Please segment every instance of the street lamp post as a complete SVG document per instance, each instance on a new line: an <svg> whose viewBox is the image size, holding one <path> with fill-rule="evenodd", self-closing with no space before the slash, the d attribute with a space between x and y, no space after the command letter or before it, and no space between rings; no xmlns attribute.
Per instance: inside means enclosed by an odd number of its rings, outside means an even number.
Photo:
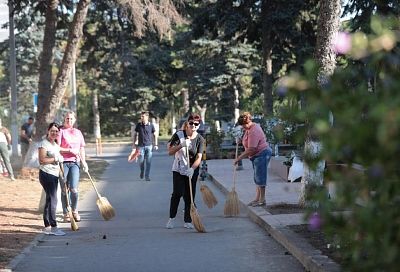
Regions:
<svg viewBox="0 0 400 272"><path fill-rule="evenodd" d="M13 0L8 0L9 12L9 35L10 57L10 74L11 96L11 133L13 141L12 142L12 157L18 157L18 130L17 119L18 115L17 110L17 100L16 77L16 60L15 47L14 24L14 19Z"/></svg>

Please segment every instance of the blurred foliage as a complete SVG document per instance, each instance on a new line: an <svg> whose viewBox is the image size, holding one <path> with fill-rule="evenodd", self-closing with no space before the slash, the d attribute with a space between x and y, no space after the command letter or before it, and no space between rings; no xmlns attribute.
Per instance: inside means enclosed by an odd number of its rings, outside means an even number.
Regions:
<svg viewBox="0 0 400 272"><path fill-rule="evenodd" d="M282 81L280 86L282 95L297 107L288 107L282 114L294 122L307 124L308 131L320 139L323 146L321 157L329 163L342 165L327 172L325 179L336 184L336 196L332 199L328 199L325 189L318 188L312 192L311 197L319 203L319 212L322 218L323 228L338 244L345 260L344 271L398 271L398 261L400 257L400 208L400 173L398 159L400 155L400 46L399 23L398 18L382 20L375 16L371 21L371 33L367 35L360 32L354 33L351 38L351 46L345 57L349 60L347 66L337 68L333 76L321 87L316 80L318 68L313 61L307 63L303 74L293 74ZM298 102L304 96L307 100L307 108L302 108ZM362 171L354 171L356 163L362 167Z"/></svg>

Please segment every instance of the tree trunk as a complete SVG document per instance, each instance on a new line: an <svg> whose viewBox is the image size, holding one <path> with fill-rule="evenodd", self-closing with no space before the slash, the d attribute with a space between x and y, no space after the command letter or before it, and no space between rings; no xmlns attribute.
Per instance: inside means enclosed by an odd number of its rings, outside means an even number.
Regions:
<svg viewBox="0 0 400 272"><path fill-rule="evenodd" d="M336 66L336 53L335 53L332 45L334 39L337 34L339 29L339 25L340 11L341 7L340 0L322 0L320 3L320 9L318 23L317 40L315 54L315 58L319 66L318 80L320 84L324 83L326 78L333 74L334 70Z"/></svg>
<svg viewBox="0 0 400 272"><path fill-rule="evenodd" d="M204 103L203 106L201 106L199 105L197 100L195 100L195 106L198 111L199 111L202 121L205 122L205 117L207 109L207 103Z"/></svg>
<svg viewBox="0 0 400 272"><path fill-rule="evenodd" d="M72 66L75 62L77 55L79 43L83 34L83 29L89 5L91 1L89 0L80 0L77 6L71 26L69 30L69 35L61 66L51 90L39 90L39 98L41 95L48 98L47 103L39 110L37 114L38 126L36 127L38 135L42 135L46 134L47 124L53 121L57 111L60 106L71 72ZM44 49L48 50L50 48L44 47ZM40 92L45 92L44 95Z"/></svg>
<svg viewBox="0 0 400 272"><path fill-rule="evenodd" d="M98 93L97 89L95 89L93 90L92 99L92 109L94 118L94 122L93 126L94 134L96 142L96 155L101 155L102 153L101 133L100 120L100 114L98 104Z"/></svg>
<svg viewBox="0 0 400 272"><path fill-rule="evenodd" d="M50 97L52 81L52 66L54 55L53 55L56 42L57 14L57 9L59 2L58 0L47 0L47 7L45 19L45 26L43 42L43 47L40 61L38 89L38 111L36 115L36 128L35 141L39 141L45 132L43 128L49 121L45 119L46 117L46 113L48 109Z"/></svg>
<svg viewBox="0 0 400 272"><path fill-rule="evenodd" d="M318 78L317 79L320 85L325 83L330 75L332 75L336 66L336 54L332 48L333 41L339 29L340 8L341 8L340 0L322 0L320 3L320 8L318 21L317 42L315 52L315 58L319 66ZM305 161L302 182L301 194L299 202L301 206L306 206L311 203L307 203L307 194L316 186L323 186L323 174L325 162L324 161L320 161L315 169L311 169ZM309 133L308 134L304 149L311 156L317 156L323 147L319 141Z"/></svg>
<svg viewBox="0 0 400 272"><path fill-rule="evenodd" d="M235 85L234 87L234 124L236 124L236 122L237 122L240 115L239 104L239 91L237 87Z"/></svg>
<svg viewBox="0 0 400 272"><path fill-rule="evenodd" d="M83 33L83 27L86 17L89 5L91 0L80 0L77 6L71 26L69 30L69 34L67 44L59 71L53 86L51 88L51 77L53 54L53 50L55 46L56 24L57 18L56 11L59 0L49 0L46 15L46 21L42 57L40 62L39 77L38 106L38 111L36 115L36 134L34 143L30 146L24 166L31 167L37 167L37 143L47 132L47 127L49 123L53 122L62 100L71 72L72 66L75 62L79 43Z"/></svg>
<svg viewBox="0 0 400 272"><path fill-rule="evenodd" d="M264 96L264 116L273 116L273 105L272 86L273 82L272 65L272 46L271 27L268 21L270 17L274 10L273 4L271 0L262 0L261 8L262 24L262 79L262 85Z"/></svg>
<svg viewBox="0 0 400 272"><path fill-rule="evenodd" d="M187 88L183 88L181 91L182 99L183 108L184 112L183 114L185 115L185 114L189 113L190 108L189 99L189 92Z"/></svg>

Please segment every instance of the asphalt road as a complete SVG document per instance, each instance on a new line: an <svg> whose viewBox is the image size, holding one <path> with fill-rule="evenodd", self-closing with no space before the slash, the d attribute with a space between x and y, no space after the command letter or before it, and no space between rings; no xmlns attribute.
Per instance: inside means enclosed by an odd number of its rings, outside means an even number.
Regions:
<svg viewBox="0 0 400 272"><path fill-rule="evenodd" d="M103 176L98 178L98 188L101 194L107 198L115 209L117 214L113 220L107 222L102 219L95 203L96 197L94 191L87 192L79 204L82 220L79 224L80 230L76 232L70 231L69 224L63 223L58 224L68 235L60 237L48 236L40 237L38 244L25 254L14 271L169 271L304 271L302 265L262 229L244 215L237 218L223 218L223 209L225 198L211 183L207 183L219 200L218 206L209 210L202 202L200 192L197 192L196 203L207 233L201 233L183 228L183 199L181 203L174 229L166 229L165 225L169 216L169 201L172 190L172 175L170 170L172 163L172 157L167 156L165 150L154 153L150 182L139 179L138 163L130 164L126 161L129 151L126 146L105 148L102 158L107 160L110 164ZM89 154L94 150L87 149Z"/></svg>

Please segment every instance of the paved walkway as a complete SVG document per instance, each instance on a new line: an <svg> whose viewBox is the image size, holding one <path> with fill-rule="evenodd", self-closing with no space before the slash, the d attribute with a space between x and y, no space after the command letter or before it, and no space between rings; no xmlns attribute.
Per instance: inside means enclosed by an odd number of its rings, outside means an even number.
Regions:
<svg viewBox="0 0 400 272"><path fill-rule="evenodd" d="M253 182L253 172L250 160L243 160L244 169L237 172L236 188L241 204L241 214L248 214L251 219L271 234L272 237L280 243L296 258L300 261L307 271L340 271L339 266L325 256L321 255L320 251L315 249L308 244L307 241L290 230L287 225L297 225L305 223L303 214L286 214L272 215L267 210L262 207L249 207L245 204L249 202L254 198L255 192L255 186ZM280 158L273 158L270 163L267 192L267 205L283 203L293 204L298 203L301 183L287 183L285 176L285 168L280 167L282 162ZM232 189L233 181L233 160L208 160L208 171L212 181L224 194ZM122 145L118 147L114 145L114 152L119 153L121 149L127 149ZM88 194L86 201L91 202L89 201L95 198L94 194ZM18 256L13 262L12 266L17 264L22 257ZM110 192L108 196L113 197Z"/></svg>
<svg viewBox="0 0 400 272"><path fill-rule="evenodd" d="M265 229L294 256L303 264L307 271L340 271L340 267L326 256L322 255L320 251L315 249L303 238L291 231L287 226L292 225L306 224L304 214L298 213L272 215L264 207L248 207L246 204L253 200L255 195L255 185L253 181L253 172L250 160L243 160L244 170L237 171L236 188L241 204L241 213L246 213L258 224ZM298 203L301 187L301 183L288 183L283 172L287 169L280 167L283 159L272 157L268 171L268 180L266 198L267 206L285 203L290 204L294 204ZM229 159L225 160L211 160L207 161L208 169L211 179L220 190L225 193L231 191L233 184L233 160Z"/></svg>

